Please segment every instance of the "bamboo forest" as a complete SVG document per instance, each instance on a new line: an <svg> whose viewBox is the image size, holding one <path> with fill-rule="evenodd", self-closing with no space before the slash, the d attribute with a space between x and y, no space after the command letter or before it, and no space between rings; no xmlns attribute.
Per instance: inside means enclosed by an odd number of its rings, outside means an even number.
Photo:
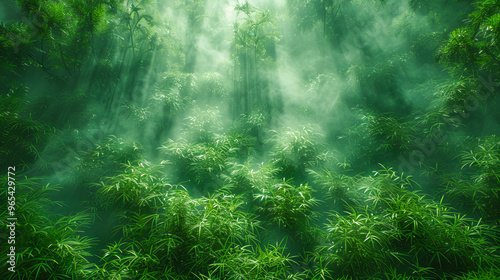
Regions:
<svg viewBox="0 0 500 280"><path fill-rule="evenodd" d="M500 279L500 0L1 0L0 7L0 177L1 187L0 280L103 279L246 280L277 279L351 280Z"/></svg>

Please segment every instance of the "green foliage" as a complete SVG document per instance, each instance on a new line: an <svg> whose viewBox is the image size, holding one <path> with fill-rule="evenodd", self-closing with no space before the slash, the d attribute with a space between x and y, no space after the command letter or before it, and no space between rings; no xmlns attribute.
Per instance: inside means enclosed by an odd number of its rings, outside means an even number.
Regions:
<svg viewBox="0 0 500 280"><path fill-rule="evenodd" d="M483 94L479 85L479 81L473 78L467 77L469 78L463 78L455 82L446 83L438 93L439 96L442 102L442 107L448 114L455 115L457 119L462 118L467 119L471 112L475 110L475 106L479 105L486 100L482 96Z"/></svg>
<svg viewBox="0 0 500 280"><path fill-rule="evenodd" d="M374 188L366 188L370 201L381 208L384 217L388 217L391 224L397 229L394 238L409 248L412 255L417 258L419 264L424 267L430 266L443 271L494 265L495 261L493 255L497 249L494 245L495 231L492 227L459 214L443 204L443 198L438 202L426 199L425 196L419 195L418 192L409 190L414 183L408 178L400 177L389 169L385 169L378 173L373 184Z"/></svg>
<svg viewBox="0 0 500 280"><path fill-rule="evenodd" d="M263 248L257 245L253 247L247 246L236 246L222 249L216 252L219 261L211 265L211 269L209 273L209 277L218 277L218 279L302 279L301 273L292 273L292 265L295 264L292 258L284 252L284 248L280 243L275 246L269 245ZM203 275L201 279L213 279Z"/></svg>
<svg viewBox="0 0 500 280"><path fill-rule="evenodd" d="M302 29L310 29L314 27L317 21L323 21L325 20L329 22L324 22L325 25L328 25L330 20L331 21L335 18L329 18L334 11L333 7L334 5L334 1L311 1L304 3L294 0L286 1L288 10L296 20L296 24ZM325 12L328 12L328 18L321 18ZM343 3L340 1L339 6Z"/></svg>
<svg viewBox="0 0 500 280"><path fill-rule="evenodd" d="M2 72L0 75L1 89L7 92L8 90L3 88L10 84L12 78L18 78L24 71L26 65L30 62L29 54L32 50L31 45L34 39L29 36L28 27L25 23L18 22L7 25L2 22L0 25L0 53L1 57L0 68Z"/></svg>
<svg viewBox="0 0 500 280"><path fill-rule="evenodd" d="M158 171L164 166L160 165L156 166L151 166L147 163L140 163L136 165L125 164L123 173L117 175L113 177L104 178L98 189L97 198L104 207L111 208L128 209L137 210L141 208L155 208L159 206L163 203L163 194L168 185L163 181L162 174Z"/></svg>
<svg viewBox="0 0 500 280"><path fill-rule="evenodd" d="M500 276L500 272L498 269L482 270L482 269L478 271L472 271L461 277L456 277L456 279L465 280L485 280L498 278Z"/></svg>
<svg viewBox="0 0 500 280"><path fill-rule="evenodd" d="M274 13L268 10L259 10L247 2L244 4L238 4L234 7L237 12L237 19L234 25L234 37L231 46L232 51L231 55L234 61L234 89L232 107L232 112L234 117L238 117L242 114L248 115L255 111L268 111L272 104L270 94L272 89L273 77L272 73L276 56L276 44L279 39L279 33L276 24L276 19Z"/></svg>
<svg viewBox="0 0 500 280"><path fill-rule="evenodd" d="M500 161L500 139L496 136L489 136L491 137L480 138L471 145L471 149L460 154L462 165L463 175L459 177L442 176L442 182L444 185L447 193L462 203L472 208L473 212L479 212L484 219L498 221L498 216L499 212L497 207L499 200L499 188L500 178L498 173Z"/></svg>
<svg viewBox="0 0 500 280"><path fill-rule="evenodd" d="M442 61L452 65L456 63L464 67L468 70L474 67L477 62L477 57L472 55L479 50L477 48L474 44L473 39L470 33L471 31L459 28L450 34L450 38L448 44L443 47L441 51L441 56L440 58Z"/></svg>
<svg viewBox="0 0 500 280"><path fill-rule="evenodd" d="M209 100L215 101L216 100L223 100L228 97L228 87L225 82L223 76L216 72L209 72L204 74L199 78L198 85L198 89L200 93L200 96L197 96L198 98L204 96Z"/></svg>
<svg viewBox="0 0 500 280"><path fill-rule="evenodd" d="M209 267L216 266L215 262L222 259L220 252L237 248L256 241L257 230L259 226L252 216L239 210L241 203L240 198L222 193L198 199L191 198L185 190L173 187L164 191L160 198L161 204L151 205L149 213L141 211L129 212L124 213L124 224L118 228L123 234L123 240L109 246L101 260L103 264L96 272L100 279L108 279L114 277L156 277L164 276L168 279L178 279L179 275L187 275L200 271L211 271Z"/></svg>
<svg viewBox="0 0 500 280"><path fill-rule="evenodd" d="M253 165L250 161L243 164L233 163L229 163L228 166L227 174L223 174L224 182L225 184L223 188L228 190L235 194L242 195L246 200L249 210L253 207L256 194L262 193L264 189L277 183L276 176L278 170L274 169L271 164L265 164Z"/></svg>
<svg viewBox="0 0 500 280"><path fill-rule="evenodd" d="M159 266L161 263L156 254L158 250L150 250L154 248L161 248L158 245L162 245L169 240L162 240L163 242L156 244L142 244L137 242L127 243L118 242L108 246L101 260L104 264L95 271L92 276L96 279L179 279L178 276L169 269L163 268L163 271ZM148 247L153 245L157 245L155 247Z"/></svg>
<svg viewBox="0 0 500 280"><path fill-rule="evenodd" d="M500 61L498 54L499 50L497 43L500 38L499 12L498 1L476 1L474 10L469 16L468 25L457 29L450 33L450 37L447 43L443 45L440 51L440 61L450 68L451 72L459 76L462 74L477 74L483 72L487 72L493 69L498 69L498 65Z"/></svg>
<svg viewBox="0 0 500 280"><path fill-rule="evenodd" d="M412 189L415 183L410 178L401 177L394 171L384 168L372 176L358 179L351 187L363 192L362 196L351 196L355 200L351 206L347 205L347 215L334 214L327 227L328 243L321 245L313 263L326 263L325 269L341 270L345 273L361 278L379 271L387 275L396 273L389 271L400 263L416 263L415 267L407 272L421 276L440 275L447 272L465 271L469 269L475 270L481 267L495 267L497 261L494 257L497 251L496 242L497 231L491 226L466 217L444 205L442 197L438 203Z"/></svg>
<svg viewBox="0 0 500 280"><path fill-rule="evenodd" d="M417 148L415 144L418 136L416 124L412 121L407 121L389 114L361 113L358 125L339 138L341 144L348 145L350 154L347 158L350 163L354 165L358 164L368 164L379 163L383 161L393 161L401 157L406 157Z"/></svg>
<svg viewBox="0 0 500 280"><path fill-rule="evenodd" d="M327 193L327 198L332 201L337 205L342 205L346 207L353 205L355 205L356 201L360 199L360 195L357 190L356 187L360 180L359 176L352 176L341 174L335 173L326 169L321 172L316 172L312 170L309 170L309 173L313 176L315 184L323 188Z"/></svg>
<svg viewBox="0 0 500 280"><path fill-rule="evenodd" d="M170 160L176 168L178 177L183 178L187 178L197 185L214 183L219 184L221 172L225 170L228 162L230 162L237 151L237 147L243 143L239 137L234 137L225 135L221 135L214 139L209 143L187 144L175 142L171 139L168 144L161 147L160 150L168 154Z"/></svg>
<svg viewBox="0 0 500 280"><path fill-rule="evenodd" d="M318 163L322 161L322 154L323 150L321 146L322 142L322 135L315 133L310 129L304 126L302 129L295 129L289 128L287 131L279 132L274 131L274 141L275 145L271 153L274 166L279 170L279 175L283 178L294 178L301 179L305 174L306 168Z"/></svg>
<svg viewBox="0 0 500 280"><path fill-rule="evenodd" d="M369 132L369 136L374 138L379 144L376 150L383 150L385 151L390 150L401 153L408 153L413 146L416 132L412 125L404 122L393 117L381 115L382 116L366 116L366 122Z"/></svg>
<svg viewBox="0 0 500 280"><path fill-rule="evenodd" d="M192 228L191 234L195 236L196 243L193 244L190 250L196 260L198 266L203 265L210 264L219 260L219 256L220 250L225 250L232 248L239 244L241 246L252 243L257 242L257 237L256 235L259 224L251 215L241 211L239 208L242 203L241 199L232 195L227 195L223 193L219 193L215 195L201 199L200 204L204 206L204 211L200 212Z"/></svg>
<svg viewBox="0 0 500 280"><path fill-rule="evenodd" d="M91 118L90 112L85 109L91 98L84 92L77 90L66 92L60 92L54 93L52 89L51 91L31 101L31 105L27 109L35 113L31 114L37 119L42 120L47 123L51 124L59 129L78 127L89 122Z"/></svg>
<svg viewBox="0 0 500 280"><path fill-rule="evenodd" d="M266 47L270 44L272 44L278 40L278 34L275 26L272 12L267 10L259 10L247 3L240 5L236 5L235 10L245 15L245 21L241 24L235 24L235 47L238 51L237 53L241 52L246 53L249 49L253 53L246 55L254 55L259 58L266 58Z"/></svg>
<svg viewBox="0 0 500 280"><path fill-rule="evenodd" d="M335 213L326 228L328 232L328 243L322 249L324 254L328 256L329 261L345 273L358 276L367 275L372 275L377 270L385 270L387 266L391 263L392 259L398 256L387 250L388 245L392 237L397 232L385 216L370 213L368 209L363 212L359 213L352 209L345 217Z"/></svg>
<svg viewBox="0 0 500 280"><path fill-rule="evenodd" d="M313 190L309 185L301 185L296 187L284 182L274 184L266 185L258 189L258 192L254 194L255 200L259 201L260 206L257 208L262 212L269 216L271 224L277 224L281 227L295 229L308 226L310 221L314 219L313 207L320 203L312 196Z"/></svg>
<svg viewBox="0 0 500 280"><path fill-rule="evenodd" d="M254 185L254 176L256 172L252 168L252 171L247 164L229 163L229 175L223 176L226 182L226 186L224 186L237 194L248 193L251 191Z"/></svg>
<svg viewBox="0 0 500 280"><path fill-rule="evenodd" d="M218 108L213 109L201 110L195 107L196 114L191 115L186 118L186 120L183 133L185 138L195 143L205 143L215 141L217 134L220 130L222 124L221 119L221 114Z"/></svg>
<svg viewBox="0 0 500 280"><path fill-rule="evenodd" d="M122 12L120 20L122 25L120 27L124 29L128 34L128 43L124 48L130 48L134 56L136 52L141 56L145 53L151 50L150 48L150 44L146 43L150 40L156 40L155 36L151 36L150 32L150 28L155 24L152 16L144 13L143 11L144 9L138 5L131 4L128 10ZM136 44L135 41L140 41L140 44Z"/></svg>
<svg viewBox="0 0 500 280"><path fill-rule="evenodd" d="M163 110L174 116L178 113L184 111L190 103L197 92L196 80L196 76L191 74L177 73L166 73L157 83L155 89L155 94L153 97L155 101L159 101L162 106L163 104Z"/></svg>
<svg viewBox="0 0 500 280"><path fill-rule="evenodd" d="M0 145L1 143L0 154L2 159L1 166L5 168L8 166L16 165L21 168L25 168L32 165L37 161L42 167L47 167L46 156L43 152L44 145L49 141L50 137L54 135L55 129L51 126L45 123L32 118L31 116L23 116L20 111L23 107L21 99L19 99L17 91L23 91L22 86L11 91L12 96L1 96L2 106L0 116L2 119L0 126ZM4 162L9 158L9 162Z"/></svg>
<svg viewBox="0 0 500 280"><path fill-rule="evenodd" d="M64 205L58 201L54 201L49 197L52 193L59 190L59 188L47 185L41 185L37 179L26 179L16 181L15 189L16 205L14 212L17 219L15 223L16 272L7 274L2 273L6 279L66 279L85 278L89 277L93 266L88 259L91 255L88 250L95 242L84 234L84 229L88 227L91 219L90 215L82 212L74 215L64 216L52 213L53 208ZM7 217L7 199L2 205L2 217ZM10 246L3 246L2 253L5 257ZM7 193L7 187L1 192L4 198ZM1 180L6 185L6 180Z"/></svg>
<svg viewBox="0 0 500 280"><path fill-rule="evenodd" d="M398 84L398 78L406 73L405 65L407 58L403 56L395 58L389 57L387 60L372 66L368 65L358 65L350 67L347 73L356 83L356 85L359 89L362 99L356 101L365 105L369 110L373 110L377 114L381 114L388 113L398 115L402 115L408 107L408 105L403 95L401 87Z"/></svg>
<svg viewBox="0 0 500 280"><path fill-rule="evenodd" d="M140 159L141 149L137 143L130 143L113 135L112 135L95 144L92 150L88 151L83 151L83 155L78 155L80 161L76 169L76 182L84 184L93 183L97 183L105 176L115 175L121 169L123 164L135 163ZM79 135L76 136L85 137Z"/></svg>
<svg viewBox="0 0 500 280"><path fill-rule="evenodd" d="M498 279L498 244L500 161L496 84L500 70L500 6L498 0L466 1L290 0L261 2L258 7L245 2L190 0L167 1L111 0L21 0L2 3L0 31L0 167L16 166L16 273L0 272L1 279L402 279ZM393 171L407 159L412 162L414 178ZM62 182L59 189L46 184L55 180ZM8 200L0 202L5 217ZM304 121L320 125L296 126ZM1 248L4 261L9 247ZM66 205L54 198L64 197ZM5 187L1 195L11 195ZM443 74L438 62L447 69Z"/></svg>

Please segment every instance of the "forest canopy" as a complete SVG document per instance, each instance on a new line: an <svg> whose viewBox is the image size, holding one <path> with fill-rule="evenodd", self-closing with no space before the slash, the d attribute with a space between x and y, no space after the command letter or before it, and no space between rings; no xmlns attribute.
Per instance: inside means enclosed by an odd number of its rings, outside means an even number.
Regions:
<svg viewBox="0 0 500 280"><path fill-rule="evenodd" d="M500 0L122 0L7 0L0 2L0 162L2 237L0 279L346 279L495 279L500 277L500 96Z"/></svg>

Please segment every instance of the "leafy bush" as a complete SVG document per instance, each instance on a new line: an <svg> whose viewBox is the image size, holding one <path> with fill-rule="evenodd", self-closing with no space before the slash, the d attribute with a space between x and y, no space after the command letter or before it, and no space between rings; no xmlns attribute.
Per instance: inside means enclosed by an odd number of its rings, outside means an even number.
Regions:
<svg viewBox="0 0 500 280"><path fill-rule="evenodd" d="M31 115L25 116L23 112L27 103L23 98L27 93L27 88L19 84L10 87L7 95L0 94L0 117L2 121L0 123L0 166L5 169L10 165L16 165L21 169L32 165L37 161L41 166L46 168L48 164L46 156L43 152L43 148L48 141L55 133L55 128L46 123L32 118ZM10 159L7 165L7 159Z"/></svg>
<svg viewBox="0 0 500 280"><path fill-rule="evenodd" d="M393 241L408 249L411 256L417 259L421 267L432 267L441 272L456 271L463 269L474 269L480 266L486 267L495 265L496 261L494 255L497 249L494 245L496 232L492 227L459 214L443 204L443 197L438 203L423 195L419 195L417 191L411 191L413 183L410 178L400 177L390 169L385 169L377 173L370 187L365 187L370 201L388 220L396 230Z"/></svg>
<svg viewBox="0 0 500 280"><path fill-rule="evenodd" d="M47 185L41 185L37 179L25 179L16 181L16 206L14 211L17 218L15 231L16 231L15 245L16 249L16 264L15 273L2 272L4 279L74 279L90 277L93 265L89 260L91 254L89 250L95 241L85 236L84 229L90 224L91 216L83 212L68 216L63 216L50 212L56 207L64 205L60 202L51 200L50 195L60 188ZM7 217L7 200L2 201L2 217ZM4 261L10 246L3 246L2 253ZM2 196L6 196L7 188L3 189ZM2 184L6 185L6 180L2 180Z"/></svg>
<svg viewBox="0 0 500 280"><path fill-rule="evenodd" d="M396 232L395 228L391 224L386 217L372 213L367 209L358 214L355 209L351 209L345 217L335 213L326 228L328 235L328 243L320 248L326 259L343 273L360 277L371 275L377 271L381 270L385 270L393 263L393 259L399 259L396 253L392 252L388 248L392 237Z"/></svg>
<svg viewBox="0 0 500 280"><path fill-rule="evenodd" d="M146 163L141 163L137 165L125 164L123 173L117 175L113 177L105 178L100 184L97 193L97 198L101 204L107 208L112 208L136 210L143 208L153 208L157 207L163 203L162 196L166 189L170 186L164 182L162 175L159 170L163 165L151 166Z"/></svg>
<svg viewBox="0 0 500 280"><path fill-rule="evenodd" d="M217 137L217 133L221 131L220 130L222 124L221 119L221 114L218 108L213 109L208 109L203 111L198 108L194 108L195 113L187 117L183 129L183 134L184 138L193 143L207 143L213 141Z"/></svg>
<svg viewBox="0 0 500 280"><path fill-rule="evenodd" d="M94 273L102 279L117 277L167 277L167 279L177 279L183 275L211 271L210 267L215 266L222 256L218 255L221 251L228 250L256 242L258 223L252 216L239 210L241 203L240 198L220 193L198 199L193 199L181 188L172 187L161 194L162 204L155 205L148 211L125 212L123 216L123 224L118 228L123 234L123 240L108 246L101 260L102 264Z"/></svg>
<svg viewBox="0 0 500 280"><path fill-rule="evenodd" d="M304 127L301 129L292 129L290 127L287 131L280 133L276 132L273 141L275 145L272 150L271 155L273 164L279 171L278 175L282 178L292 178L303 179L306 168L311 166L321 161L322 160L321 156L322 152L321 145L322 135L315 133L310 129Z"/></svg>
<svg viewBox="0 0 500 280"><path fill-rule="evenodd" d="M500 137L494 136L480 138L475 141L469 151L465 151L460 154L462 165L463 175L457 178L448 176L441 176L447 193L463 204L471 207L473 212L479 212L484 219L497 221L500 214L499 210L497 206L499 202L500 182L500 175L498 170L500 170Z"/></svg>
<svg viewBox="0 0 500 280"><path fill-rule="evenodd" d="M339 205L347 208L350 206L354 206L361 198L357 186L361 178L358 176L352 176L341 174L335 173L326 169L321 172L317 172L313 170L309 170L309 172L313 177L316 184L321 187L326 191L328 199L334 202L335 205Z"/></svg>
<svg viewBox="0 0 500 280"><path fill-rule="evenodd" d="M365 112L362 110L358 110L358 124L353 128L348 130L344 135L340 136L338 145L342 147L348 153L347 160L353 166L355 171L360 170L365 170L367 167L372 168L374 164L385 162L389 162L392 164L398 164L397 160L401 157L406 157L417 148L415 142L418 136L416 124L412 121L405 121L404 119L388 114L376 114L369 112Z"/></svg>
<svg viewBox="0 0 500 280"><path fill-rule="evenodd" d="M207 186L212 184L219 185L220 177L221 172L226 169L227 163L235 156L240 143L238 138L224 135L222 135L207 143L202 143L190 144L175 142L169 139L169 143L159 148L162 152L167 153L177 172L176 176L180 179L187 178L193 183L198 186Z"/></svg>
<svg viewBox="0 0 500 280"><path fill-rule="evenodd" d="M206 97L210 101L222 100L228 97L228 89L225 81L223 76L216 72L210 72L202 74L198 81L198 89L201 95Z"/></svg>
<svg viewBox="0 0 500 280"><path fill-rule="evenodd" d="M314 219L313 207L320 203L316 199L312 197L313 189L307 185L301 185L297 187L291 185L286 182L262 186L254 195L256 200L259 201L260 206L257 208L262 212L269 216L271 222L277 224L281 227L295 229L309 225L309 221Z"/></svg>
<svg viewBox="0 0 500 280"><path fill-rule="evenodd" d="M378 116L367 115L365 124L368 128L369 136L373 138L376 146L376 151L390 152L390 156L400 154L408 154L414 146L416 131L411 123L405 122L397 118L387 115L376 115Z"/></svg>
<svg viewBox="0 0 500 280"><path fill-rule="evenodd" d="M83 154L76 154L82 158L78 158L80 161L75 169L76 173L76 182L83 185L91 183L97 183L105 176L112 176L118 173L121 169L123 164L131 163L135 163L139 160L142 150L142 148L135 142L130 143L113 135L112 134L94 145L93 149L88 151L83 151Z"/></svg>
<svg viewBox="0 0 500 280"><path fill-rule="evenodd" d="M284 252L285 248L280 244L275 245L268 245L262 248L258 245L253 246L228 246L216 252L218 262L211 265L208 276L202 275L197 279L215 279L212 277L218 277L218 279L303 279L301 273L294 273L292 267L296 262Z"/></svg>

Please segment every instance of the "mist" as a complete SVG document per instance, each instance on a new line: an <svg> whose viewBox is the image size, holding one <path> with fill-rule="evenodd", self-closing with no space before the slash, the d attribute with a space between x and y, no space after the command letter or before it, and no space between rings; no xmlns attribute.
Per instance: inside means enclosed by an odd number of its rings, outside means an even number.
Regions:
<svg viewBox="0 0 500 280"><path fill-rule="evenodd" d="M0 273L1 279L256 279L438 279L492 279L499 276L498 250L500 143L498 83L500 7L496 1L332 0L167 0L9 1L0 4L0 144L1 168L8 171L1 182L17 189L4 188L3 216L17 218L16 229L9 232L18 246L2 249L7 265Z"/></svg>

